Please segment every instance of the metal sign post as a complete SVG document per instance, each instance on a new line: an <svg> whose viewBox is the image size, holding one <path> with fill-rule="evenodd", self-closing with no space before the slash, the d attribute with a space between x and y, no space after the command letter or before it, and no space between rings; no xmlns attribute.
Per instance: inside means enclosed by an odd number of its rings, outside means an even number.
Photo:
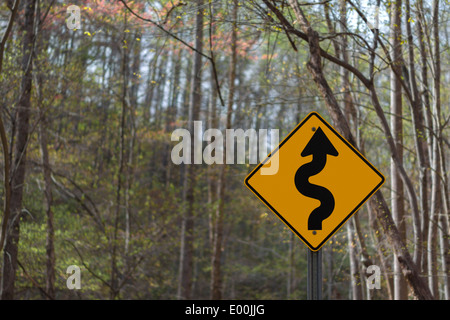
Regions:
<svg viewBox="0 0 450 320"><path fill-rule="evenodd" d="M307 262L308 264L307 289L307 300L322 300L322 250L314 251L308 250Z"/></svg>
<svg viewBox="0 0 450 320"><path fill-rule="evenodd" d="M309 247L308 256L307 297L310 300L322 300L322 253L320 249L381 186L385 181L384 176L356 149L316 112L312 112L287 135L275 150L270 153L245 179L245 185L274 213ZM276 170L267 171L262 169L272 169L273 165ZM320 207L316 206L319 199Z"/></svg>

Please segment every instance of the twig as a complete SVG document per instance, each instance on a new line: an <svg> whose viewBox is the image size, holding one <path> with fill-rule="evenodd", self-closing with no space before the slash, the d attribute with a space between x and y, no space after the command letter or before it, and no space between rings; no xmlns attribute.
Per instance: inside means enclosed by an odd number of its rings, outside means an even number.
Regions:
<svg viewBox="0 0 450 320"><path fill-rule="evenodd" d="M321 48L319 48L321 56L326 59L348 70L354 74L366 87L370 86L371 84L370 80L361 72L357 68L350 64L332 55L325 51ZM272 4L267 0L263 0L263 1L271 11L275 13L281 24L284 24L289 32L294 34L300 38L308 43L310 41L307 35L303 32L294 28L288 20L284 16L279 10L279 9ZM267 18L268 18L273 22L275 22L273 18L266 14Z"/></svg>
<svg viewBox="0 0 450 320"><path fill-rule="evenodd" d="M224 100L223 100L217 75L217 72L215 63L214 58L209 56L202 52L198 50L162 26L158 23L149 18L145 18L141 16L132 10L124 0L119 0L126 8L126 9L136 17L141 20L152 23L154 25L159 29L184 45L198 54L205 58L212 63L212 65L214 72L214 76L217 89L218 93L222 106L225 106Z"/></svg>
<svg viewBox="0 0 450 320"><path fill-rule="evenodd" d="M164 19L163 23L161 24L165 25L167 22L169 18L171 13L172 13L172 11L178 7L186 5L186 3L184 3L181 1L178 3L173 5L168 11L165 18Z"/></svg>
<svg viewBox="0 0 450 320"><path fill-rule="evenodd" d="M85 263L83 258L77 247L70 240L66 239L65 239L75 250L77 253L80 259L82 264L86 269L86 270L99 280L105 285L111 289L112 289L111 285L106 281L92 271L86 263Z"/></svg>
<svg viewBox="0 0 450 320"><path fill-rule="evenodd" d="M144 256L142 255L135 264L132 268L130 268L123 278L121 282L118 287L118 291L120 291L129 279L130 278L132 273L135 271L138 266L142 261L144 258Z"/></svg>
<svg viewBox="0 0 450 320"><path fill-rule="evenodd" d="M24 267L18 259L17 262L17 263L24 273L24 274L32 283L39 291L49 299L52 300L54 300L54 298L47 293L37 282L34 278L30 276Z"/></svg>
<svg viewBox="0 0 450 320"><path fill-rule="evenodd" d="M50 168L52 172L51 176L53 183L63 191L70 197L76 200L81 205L83 209L85 209L89 216L91 216L102 231L109 240L109 238L102 220L101 219L99 212L96 206L89 196L71 179L64 175L54 171ZM82 197L84 196L91 204L94 209L93 211L86 205L85 201L74 193L70 191L60 182L55 179L53 173L57 175L66 179L73 185L82 193Z"/></svg>

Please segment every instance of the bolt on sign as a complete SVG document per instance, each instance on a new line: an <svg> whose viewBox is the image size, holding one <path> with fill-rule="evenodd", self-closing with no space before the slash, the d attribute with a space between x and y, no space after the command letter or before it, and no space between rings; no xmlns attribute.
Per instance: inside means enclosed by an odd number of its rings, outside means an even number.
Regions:
<svg viewBox="0 0 450 320"><path fill-rule="evenodd" d="M283 140L245 179L246 186L272 211L313 251L318 251L345 223L381 186L385 180L383 175L359 152L316 112L312 112L287 135ZM276 156L279 166L277 172L271 175L261 174L261 170L270 166L270 161Z"/></svg>

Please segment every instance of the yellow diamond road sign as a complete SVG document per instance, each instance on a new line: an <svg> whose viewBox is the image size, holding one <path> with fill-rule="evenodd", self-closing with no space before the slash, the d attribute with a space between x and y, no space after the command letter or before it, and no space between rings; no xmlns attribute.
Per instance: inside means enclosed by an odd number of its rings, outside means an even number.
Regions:
<svg viewBox="0 0 450 320"><path fill-rule="evenodd" d="M269 208L313 251L319 250L339 229L381 186L385 180L384 176L329 124L317 112L312 112L280 143L278 147L247 176L245 183L250 190ZM278 165L278 171L272 168Z"/></svg>

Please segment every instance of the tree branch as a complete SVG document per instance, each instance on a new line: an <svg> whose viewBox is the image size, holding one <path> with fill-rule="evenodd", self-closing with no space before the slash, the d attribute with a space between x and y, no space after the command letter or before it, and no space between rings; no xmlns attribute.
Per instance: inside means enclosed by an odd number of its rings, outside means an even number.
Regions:
<svg viewBox="0 0 450 320"><path fill-rule="evenodd" d="M17 262L19 266L22 270L24 274L39 291L49 299L52 300L54 300L54 298L47 293L37 282L34 278L30 276L24 267L18 259Z"/></svg>
<svg viewBox="0 0 450 320"><path fill-rule="evenodd" d="M153 20L148 18L144 18L132 10L124 0L119 0L125 6L127 10L140 20L148 22L152 24L165 33L176 40L180 42L187 47L197 53L211 62L214 72L214 76L217 89L220 101L222 106L225 106L224 100L223 100L217 75L216 65L213 57L209 56L193 47L185 41L166 29L161 25Z"/></svg>
<svg viewBox="0 0 450 320"><path fill-rule="evenodd" d="M370 85L370 80L365 76L356 68L350 64L328 53L319 47L320 53L321 56L326 59L348 70L354 74L366 87ZM281 24L285 26L288 32L296 35L296 36L309 43L308 36L303 32L293 27L289 21L284 17L283 13L281 13L279 9L267 0L262 0L267 6L277 17ZM274 19L268 15L266 15L271 21L275 23Z"/></svg>
<svg viewBox="0 0 450 320"><path fill-rule="evenodd" d="M10 214L10 200L11 196L10 173L10 163L8 143L7 139L6 132L1 114L0 115L0 137L2 145L3 154L4 160L4 188L5 192L4 209L4 214L1 228L0 243L0 252L3 248L7 230L7 226ZM0 76L2 70L3 58L6 42L11 32L14 21L18 11L20 0L16 0L11 10L12 11L9 20L6 30L1 40L0 45Z"/></svg>
<svg viewBox="0 0 450 320"><path fill-rule="evenodd" d="M391 67L391 69L399 80L401 84L401 85L404 90L409 102L413 105L414 101L410 88L403 78L401 73L400 75L397 70L392 66L394 65L388 49L387 49L385 45L381 40L379 34L378 29L371 29L372 33L374 34L375 38L378 42L383 50L387 58L389 66ZM348 0L348 2L355 10L363 21L367 24L368 24L368 22L367 18L361 10L350 0Z"/></svg>
<svg viewBox="0 0 450 320"><path fill-rule="evenodd" d="M82 264L86 269L89 273L90 273L96 278L102 282L103 284L112 289L111 285L106 281L102 278L93 272L86 263L85 263L83 258L77 247L70 240L66 239L65 239L75 250L77 253L80 259Z"/></svg>

